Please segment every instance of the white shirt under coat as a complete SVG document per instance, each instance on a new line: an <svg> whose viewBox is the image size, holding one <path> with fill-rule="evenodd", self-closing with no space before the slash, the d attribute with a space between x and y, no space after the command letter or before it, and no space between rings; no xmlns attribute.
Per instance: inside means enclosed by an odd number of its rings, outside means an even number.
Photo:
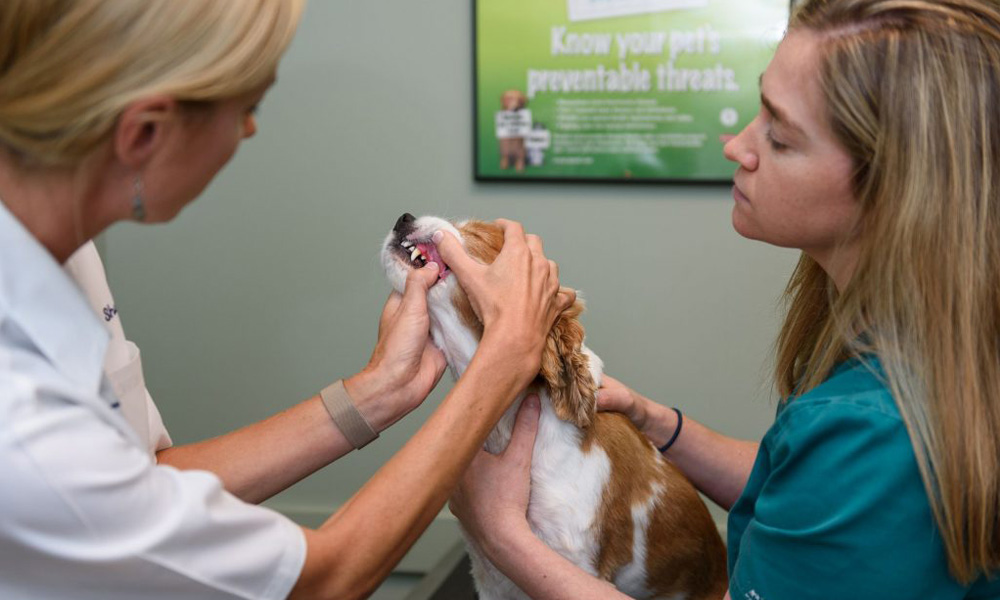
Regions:
<svg viewBox="0 0 1000 600"><path fill-rule="evenodd" d="M116 317L103 324L83 292L0 201L0 598L63 599L276 599L286 597L299 576L305 557L305 541L300 527L276 512L245 503L225 491L216 475L203 471L181 470L155 464L155 450L169 445L169 437L143 384L138 349L125 340ZM101 302L107 285L95 250L87 247L66 269L82 279L94 302ZM103 374L106 359L111 379Z"/></svg>

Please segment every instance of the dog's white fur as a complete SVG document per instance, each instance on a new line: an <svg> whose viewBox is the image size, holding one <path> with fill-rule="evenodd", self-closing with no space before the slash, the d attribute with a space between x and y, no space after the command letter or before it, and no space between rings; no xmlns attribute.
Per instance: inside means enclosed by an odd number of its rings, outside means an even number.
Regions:
<svg viewBox="0 0 1000 600"><path fill-rule="evenodd" d="M608 455L599 445L593 444L585 452L581 446L583 434L578 427L559 418L543 385L540 391L541 411L531 468L531 498L528 510L528 520L534 532L547 545L595 577L597 558L600 550L596 524L602 504L604 491L611 476L611 463ZM475 333L465 325L451 300L458 278L449 276L434 285L427 294L433 341L443 352L455 378L459 378L470 362L478 344ZM632 508L634 531L632 562L617 570L613 583L622 591L636 598L652 598L646 586L646 533L652 509L670 491L654 483L649 500ZM473 567L473 575L482 600L529 599L513 583L482 556L471 542L468 547ZM391 231L383 246L382 260L388 279L397 291L402 292L411 266L392 252L391 246L398 243ZM501 451L508 445L522 394L503 416L486 441L485 448L494 454ZM461 233L450 222L434 217L421 217L413 223L415 230L410 238L428 240L436 229L447 231L462 241ZM598 356L583 346L595 384L599 387L603 371L603 363ZM656 450L650 445L649 452L656 454Z"/></svg>

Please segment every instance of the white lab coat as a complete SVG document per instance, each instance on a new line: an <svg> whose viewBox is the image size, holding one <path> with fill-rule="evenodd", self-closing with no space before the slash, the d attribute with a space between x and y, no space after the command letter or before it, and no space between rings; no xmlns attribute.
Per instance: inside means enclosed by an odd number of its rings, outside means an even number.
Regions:
<svg viewBox="0 0 1000 600"><path fill-rule="evenodd" d="M217 476L203 471L182 471L155 463L152 452L169 440L142 382L138 351L132 344L115 342L81 290L54 259L0 202L0 598L99 600L131 599L276 599L286 597L299 576L306 555L302 529L275 511L244 503L224 490ZM84 288L103 281L103 267L84 264L81 273ZM105 359L112 369L111 378L104 376Z"/></svg>

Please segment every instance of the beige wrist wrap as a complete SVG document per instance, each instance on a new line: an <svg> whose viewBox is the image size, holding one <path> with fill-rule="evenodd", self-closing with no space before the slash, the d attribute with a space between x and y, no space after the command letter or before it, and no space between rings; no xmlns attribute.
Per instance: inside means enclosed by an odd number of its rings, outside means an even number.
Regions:
<svg viewBox="0 0 1000 600"><path fill-rule="evenodd" d="M337 427L345 436L355 449L360 449L380 436L371 426L353 403L344 386L343 380L338 380L321 391L320 396L323 403Z"/></svg>

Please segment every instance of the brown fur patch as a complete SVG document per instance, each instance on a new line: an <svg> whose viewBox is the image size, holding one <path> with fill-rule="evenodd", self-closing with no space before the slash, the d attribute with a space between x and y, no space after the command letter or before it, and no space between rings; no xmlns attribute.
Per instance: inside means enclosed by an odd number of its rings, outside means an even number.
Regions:
<svg viewBox="0 0 1000 600"><path fill-rule="evenodd" d="M600 515L598 575L612 581L618 570L633 560L634 526L631 508L650 501L653 483L663 488L660 498L653 507L647 534L647 553L646 560L647 586L658 595L690 594L690 598L720 598L727 592L725 548L709 512L692 485L673 465L657 457L650 443L625 416L615 413L598 413L584 441L584 451L597 444L606 452L611 462L611 478L605 490Z"/></svg>
<svg viewBox="0 0 1000 600"><path fill-rule="evenodd" d="M656 594L665 595L682 590L687 591L692 599L717 599L724 596L728 588L726 549L708 510L694 488L679 470L665 460L667 486L665 495L655 507L648 530L646 565L647 584Z"/></svg>
<svg viewBox="0 0 1000 600"><path fill-rule="evenodd" d="M504 231L497 225L483 221L471 220L458 227L462 235L462 240L469 255L485 264L492 264L502 249L504 241Z"/></svg>
<svg viewBox="0 0 1000 600"><path fill-rule="evenodd" d="M589 357L582 352L584 330L578 319L584 308L582 302L578 301L560 315L549 335L542 357L540 376L548 386L551 400L556 413L559 418L583 428L589 427L596 412L596 386L589 367Z"/></svg>

